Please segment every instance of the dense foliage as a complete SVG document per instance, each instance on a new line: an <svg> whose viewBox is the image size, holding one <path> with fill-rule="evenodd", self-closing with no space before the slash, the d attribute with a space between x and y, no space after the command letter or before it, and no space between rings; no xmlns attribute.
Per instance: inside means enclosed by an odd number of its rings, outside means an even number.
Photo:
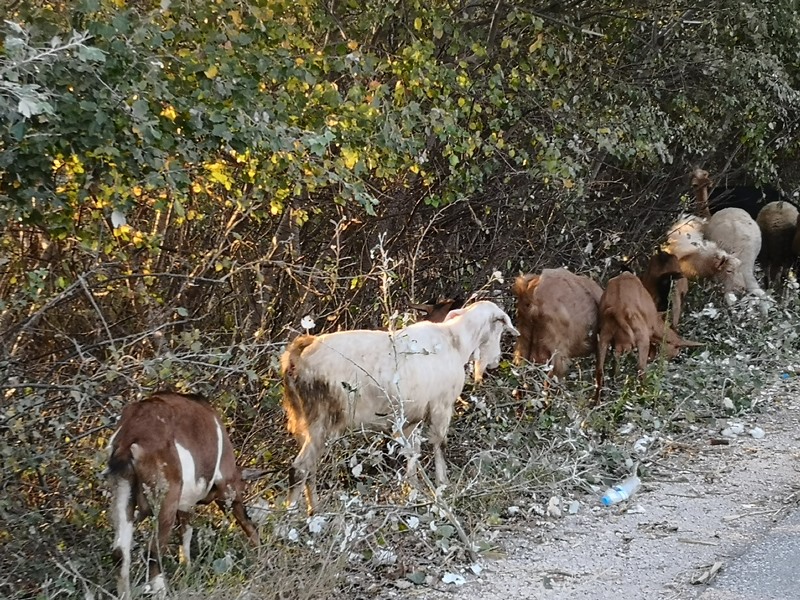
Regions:
<svg viewBox="0 0 800 600"><path fill-rule="evenodd" d="M228 418L246 462L272 468L277 494L292 445L280 430L276 363L280 347L309 313L321 331L353 326L382 326L401 318L406 304L440 294L508 294L502 275L563 264L605 280L621 261L650 252L688 189L684 175L696 164L731 184L770 184L791 195L800 185L800 23L789 0L714 0L702 6L677 0L649 1L488 2L315 0L139 0L13 1L3 24L0 60L0 349L2 521L28 532L0 551L0 591L36 595L57 577L81 581L71 570L28 563L44 536L57 556L102 520L101 450L120 406L143 391L166 385L211 394ZM11 538L10 528L1 526L0 545Z"/></svg>

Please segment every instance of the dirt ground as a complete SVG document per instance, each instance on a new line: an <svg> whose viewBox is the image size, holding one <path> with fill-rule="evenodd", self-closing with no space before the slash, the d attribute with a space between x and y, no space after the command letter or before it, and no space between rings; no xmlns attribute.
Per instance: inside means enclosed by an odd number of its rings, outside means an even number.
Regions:
<svg viewBox="0 0 800 600"><path fill-rule="evenodd" d="M728 431L730 445L712 445L709 440L722 438L720 429L702 430L694 441L672 445L651 463L642 487L628 503L608 508L600 506L597 496L581 498L578 513L537 521L529 520L503 533L499 541L501 556L495 559L481 558L479 575L467 569L457 574L465 580L462 584L438 582L434 588L398 591L398 595L426 600L497 600L534 598L547 600L666 599L699 599L716 573L763 536L778 522L797 508L800 494L800 378L779 379L759 396L760 412L727 421L744 426L740 434ZM765 434L760 439L749 432L759 427Z"/></svg>

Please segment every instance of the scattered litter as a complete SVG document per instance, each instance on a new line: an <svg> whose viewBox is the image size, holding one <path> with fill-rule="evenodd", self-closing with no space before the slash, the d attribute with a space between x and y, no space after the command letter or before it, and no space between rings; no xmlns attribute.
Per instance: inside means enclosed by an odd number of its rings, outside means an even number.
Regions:
<svg viewBox="0 0 800 600"><path fill-rule="evenodd" d="M467 582L464 577L460 575L447 572L442 577L442 582L448 584L453 584L457 586L463 585Z"/></svg>
<svg viewBox="0 0 800 600"><path fill-rule="evenodd" d="M580 508L580 502L576 500L572 500L568 505L568 513L572 515L576 514L579 512Z"/></svg>
<svg viewBox="0 0 800 600"><path fill-rule="evenodd" d="M605 506L610 506L629 499L641 486L641 480L635 475L627 478L618 484L605 491L601 499L601 503Z"/></svg>
<svg viewBox="0 0 800 600"><path fill-rule="evenodd" d="M709 444L712 445L727 445L731 444L729 439L717 438L713 438L709 440Z"/></svg>
<svg viewBox="0 0 800 600"><path fill-rule="evenodd" d="M636 441L633 446L633 451L638 454L641 454L645 453L647 449L654 439L652 436L645 435Z"/></svg>
<svg viewBox="0 0 800 600"><path fill-rule="evenodd" d="M415 584L407 579L399 579L391 583L394 587L401 590L405 590L410 588Z"/></svg>
<svg viewBox="0 0 800 600"><path fill-rule="evenodd" d="M734 411L735 409L735 405L732 400L728 397L725 397L722 402L722 405L725 410Z"/></svg>
<svg viewBox="0 0 800 600"><path fill-rule="evenodd" d="M390 550L384 549L380 549L373 555L372 560L372 564L375 566L392 565L397 562L397 555Z"/></svg>
<svg viewBox="0 0 800 600"><path fill-rule="evenodd" d="M265 524L269 518L272 511L270 504L262 497L259 497L247 506L247 510L251 519L258 524Z"/></svg>
<svg viewBox="0 0 800 600"><path fill-rule="evenodd" d="M480 575L481 571L482 573L483 567L478 563L472 563L474 564L470 565L470 570L476 575Z"/></svg>
<svg viewBox="0 0 800 600"><path fill-rule="evenodd" d="M321 532L326 522L325 516L316 515L307 519L308 527L309 531L313 534L317 534Z"/></svg>
<svg viewBox="0 0 800 600"><path fill-rule="evenodd" d="M619 427L618 432L621 435L626 435L630 433L634 430L635 426L632 422L629 422Z"/></svg>
<svg viewBox="0 0 800 600"><path fill-rule="evenodd" d="M723 437L732 438L736 437L744 432L744 425L741 423L733 423L728 427L722 430L721 434Z"/></svg>
<svg viewBox="0 0 800 600"><path fill-rule="evenodd" d="M556 518L561 517L562 513L560 506L560 498L553 496L549 501L546 510L546 515Z"/></svg>
<svg viewBox="0 0 800 600"><path fill-rule="evenodd" d="M520 511L520 507L515 505L514 505L507 507L507 513L511 516L518 514Z"/></svg>
<svg viewBox="0 0 800 600"><path fill-rule="evenodd" d="M753 429L749 430L749 434L755 439L761 439L765 437L765 434L764 430L759 427L754 427Z"/></svg>

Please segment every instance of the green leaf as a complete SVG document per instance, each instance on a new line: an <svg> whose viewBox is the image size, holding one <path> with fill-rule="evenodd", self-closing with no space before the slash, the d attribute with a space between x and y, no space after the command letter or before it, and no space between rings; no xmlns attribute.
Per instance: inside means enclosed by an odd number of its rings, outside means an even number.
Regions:
<svg viewBox="0 0 800 600"><path fill-rule="evenodd" d="M105 62L106 58L104 53L99 48L81 45L78 49L78 57L85 62Z"/></svg>
<svg viewBox="0 0 800 600"><path fill-rule="evenodd" d="M44 113L52 114L53 112L52 106L46 101L29 96L24 96L18 101L17 111L25 118Z"/></svg>
<svg viewBox="0 0 800 600"><path fill-rule="evenodd" d="M426 575L423 571L418 570L410 573L406 575L406 579L407 579L417 585L421 585L425 583Z"/></svg>

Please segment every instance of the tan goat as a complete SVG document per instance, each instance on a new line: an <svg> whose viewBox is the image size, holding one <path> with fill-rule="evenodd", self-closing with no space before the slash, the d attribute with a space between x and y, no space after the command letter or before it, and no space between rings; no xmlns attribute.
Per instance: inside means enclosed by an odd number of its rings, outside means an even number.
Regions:
<svg viewBox="0 0 800 600"><path fill-rule="evenodd" d="M627 272L610 279L600 302L599 314L600 330L598 337L597 350L595 403L599 401L603 385L604 365L609 346L613 346L615 353L619 356L636 348L638 352L638 372L640 379L644 374L647 361L655 357L663 345L665 356L670 359L678 355L681 347L699 346L703 344L681 339L664 321L657 311L653 300L636 275Z"/></svg>
<svg viewBox="0 0 800 600"><path fill-rule="evenodd" d="M182 536L183 557L188 563L192 529L189 522L190 512L196 504L215 502L222 510L230 510L253 544L258 544L259 537L255 526L248 516L242 501L243 483L231 443L219 417L209 403L200 396L167 392L157 392L148 398L125 406L117 429L110 441L110 454L106 473L113 487L113 500L110 517L115 531L113 555L118 564L117 585L119 599L131 598L130 577L131 555L135 512L138 507L138 519L157 514L157 536L151 540L148 555L148 588L151 593L162 596L167 589L160 563L176 519Z"/></svg>
<svg viewBox="0 0 800 600"><path fill-rule="evenodd" d="M571 358L586 356L595 351L598 319L598 307L603 291L597 283L588 277L575 275L566 269L544 269L540 275L526 275L518 277L511 289L517 299L517 323L520 334L515 347L515 363L520 364L524 360L540 364L552 363L552 375L561 379L566 374Z"/></svg>

